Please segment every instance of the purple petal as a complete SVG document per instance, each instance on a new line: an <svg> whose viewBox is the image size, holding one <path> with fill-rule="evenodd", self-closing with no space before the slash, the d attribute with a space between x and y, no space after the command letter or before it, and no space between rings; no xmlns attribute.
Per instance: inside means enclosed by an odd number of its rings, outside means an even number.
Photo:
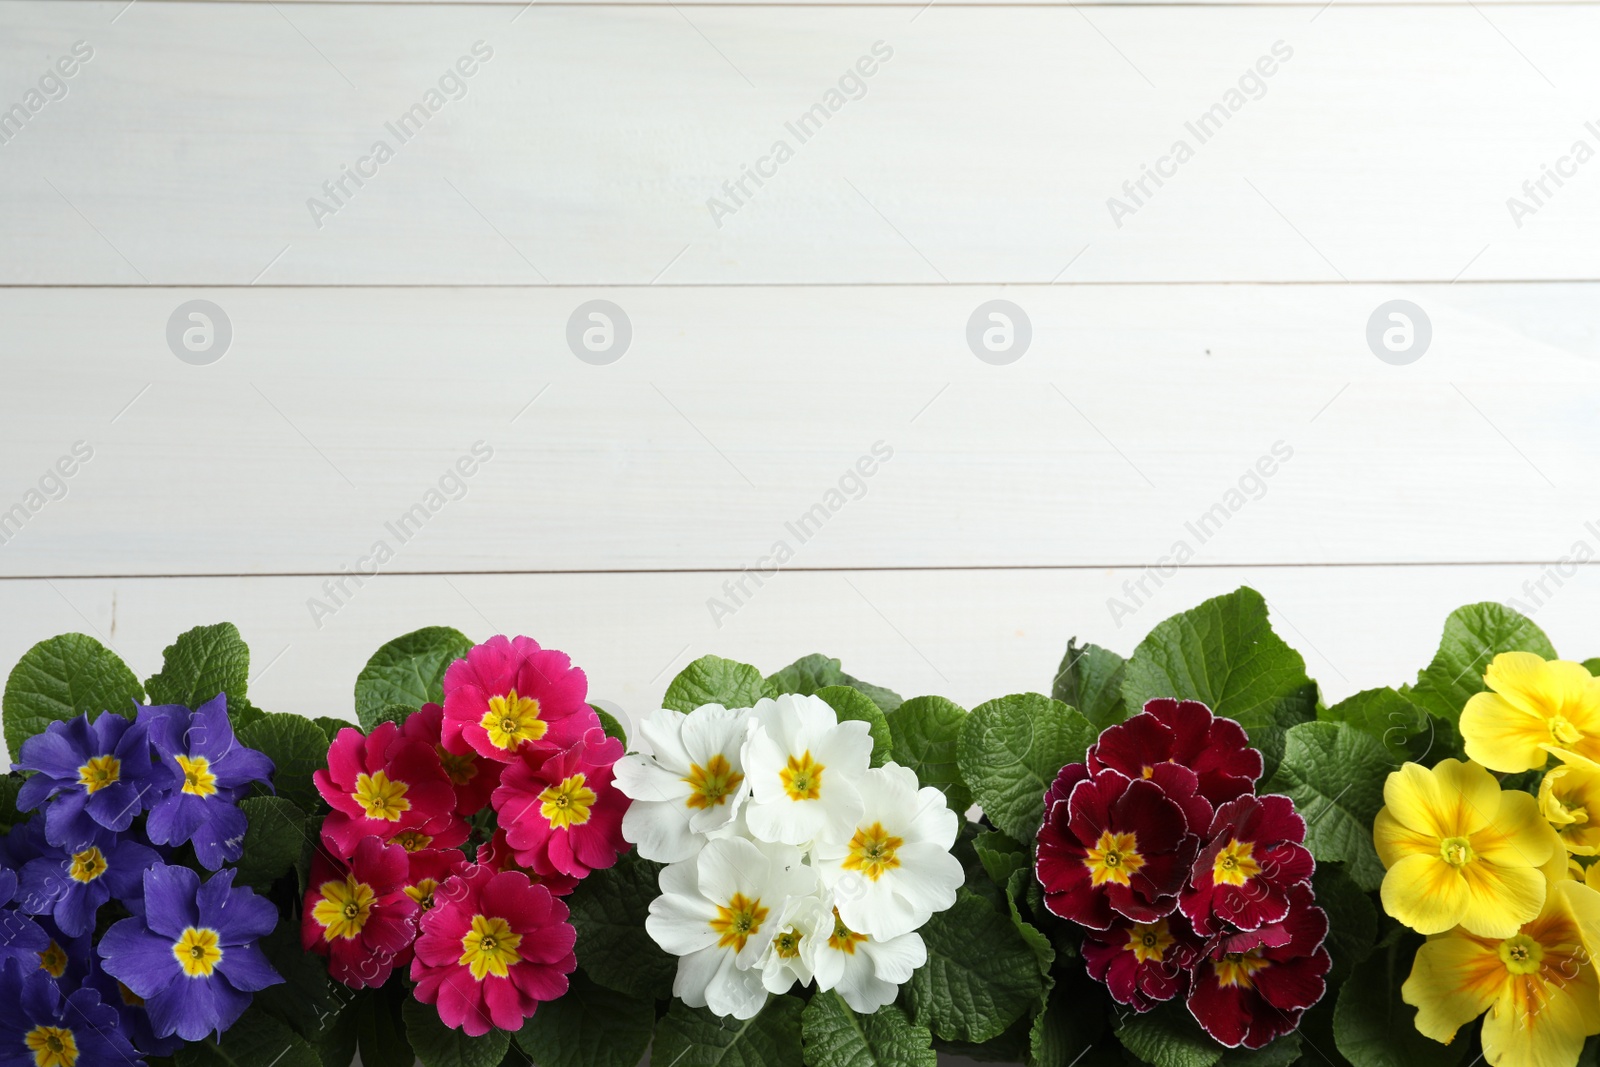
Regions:
<svg viewBox="0 0 1600 1067"><path fill-rule="evenodd" d="M175 1033L187 1041L197 1041L214 1031L219 1033L229 1028L250 1004L251 995L236 990L219 977L175 981L155 997L147 998L146 1006L157 1034L163 1036Z"/></svg>
<svg viewBox="0 0 1600 1067"><path fill-rule="evenodd" d="M234 988L245 991L254 992L285 981L271 965L260 949L254 944L225 947L217 968Z"/></svg>
<svg viewBox="0 0 1600 1067"><path fill-rule="evenodd" d="M152 807L146 826L146 834L154 844L177 845L188 841L206 818L206 803L204 799L190 794L176 793L159 801Z"/></svg>
<svg viewBox="0 0 1600 1067"><path fill-rule="evenodd" d="M200 925L196 899L200 886L198 874L186 868L173 866L156 866L144 873L144 898L146 910L146 921L150 930L169 939L169 945L176 942L185 928Z"/></svg>
<svg viewBox="0 0 1600 1067"><path fill-rule="evenodd" d="M136 994L147 999L182 977L183 973L173 950L175 940L150 933L139 918L129 918L117 922L102 937L98 950L103 969L126 985Z"/></svg>

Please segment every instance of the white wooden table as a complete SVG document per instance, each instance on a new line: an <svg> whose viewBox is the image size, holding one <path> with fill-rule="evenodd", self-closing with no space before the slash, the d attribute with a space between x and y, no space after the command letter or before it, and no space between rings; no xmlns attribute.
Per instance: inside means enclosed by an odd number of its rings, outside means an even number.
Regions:
<svg viewBox="0 0 1600 1067"><path fill-rule="evenodd" d="M708 650L774 669L813 650L902 693L942 692L964 703L1047 685L1069 635L1128 652L1159 619L1243 582L1259 588L1330 697L1405 680L1430 657L1445 613L1468 600L1523 600L1568 656L1600 655L1590 572L1527 591L1562 556L1600 551L1599 160L1576 158L1600 148L1600 8L1593 3L855 4L515 4L0 0L1 108L0 197L0 663L62 630L95 633L147 675L172 636L196 623L234 619L255 648L253 702L277 710L348 716L354 674L379 642L426 623L528 634L574 654L599 696L636 716L652 708L675 670ZM1425 310L1433 340L1417 362L1391 366L1368 349L1368 317L1396 298ZM968 317L997 298L1024 309L1033 340L1015 363L986 364L967 346ZM568 348L568 318L595 299L624 309L632 340L618 361L595 366ZM184 363L169 344L169 319L195 299L220 307L232 338L216 362ZM1182 540L1194 558L1158 586L1145 573ZM77 444L93 456L58 483L48 473ZM793 556L756 584L781 540ZM479 441L470 479L448 475ZM846 477L877 446L871 478ZM1277 448L1270 479L1248 474Z"/></svg>

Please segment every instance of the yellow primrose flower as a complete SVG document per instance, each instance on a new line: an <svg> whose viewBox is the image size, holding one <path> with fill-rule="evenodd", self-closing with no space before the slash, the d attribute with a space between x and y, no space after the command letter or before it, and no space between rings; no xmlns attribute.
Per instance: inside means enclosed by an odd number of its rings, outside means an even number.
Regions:
<svg viewBox="0 0 1600 1067"><path fill-rule="evenodd" d="M1535 797L1519 791L1502 791L1493 776L1479 765L1445 758L1431 770L1410 762L1388 776L1384 789L1385 806L1374 821L1374 844L1387 872L1380 891L1386 913L1423 934L1441 933L1459 924L1480 937L1509 937L1539 914L1546 898L1546 877L1538 869L1563 851L1554 829L1541 817Z"/></svg>
<svg viewBox="0 0 1600 1067"><path fill-rule="evenodd" d="M1567 851L1577 855L1592 856L1600 853L1600 767L1583 760L1570 763L1563 763L1546 771L1540 784L1539 801L1541 812L1557 831Z"/></svg>
<svg viewBox="0 0 1600 1067"><path fill-rule="evenodd" d="M1415 1023L1421 1034L1441 1042L1451 1042L1459 1028L1487 1011L1482 1030L1483 1057L1491 1067L1553 1067L1576 1064L1587 1036L1600 1033L1600 980L1592 963L1592 950L1600 945L1600 893L1577 880L1552 881L1544 906L1536 918L1505 939L1480 937L1460 929L1432 938L1418 950L1411 974L1401 988L1404 1001L1418 1008Z"/></svg>
<svg viewBox="0 0 1600 1067"><path fill-rule="evenodd" d="M1495 656L1483 678L1490 691L1469 698L1458 723L1468 758L1495 772L1516 773L1545 766L1549 753L1571 753L1591 761L1600 761L1600 682L1581 664L1565 661L1547 661L1533 653L1509 652Z"/></svg>

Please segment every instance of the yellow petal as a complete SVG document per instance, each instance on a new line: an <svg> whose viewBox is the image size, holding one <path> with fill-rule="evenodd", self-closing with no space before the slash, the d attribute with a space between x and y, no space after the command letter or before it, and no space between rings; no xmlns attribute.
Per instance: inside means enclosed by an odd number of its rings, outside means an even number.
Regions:
<svg viewBox="0 0 1600 1067"><path fill-rule="evenodd" d="M1439 856L1412 855L1403 858L1388 870L1381 886L1381 899L1386 913L1423 934L1441 933L1457 925L1468 906L1468 887L1459 870L1449 865Z"/></svg>
<svg viewBox="0 0 1600 1067"><path fill-rule="evenodd" d="M1578 929L1585 953L1592 960L1600 949L1600 894L1589 884L1573 880L1563 880L1552 883L1550 893L1571 916ZM1600 1012L1600 998L1596 999L1596 1009ZM1599 864L1590 870L1600 870Z"/></svg>
<svg viewBox="0 0 1600 1067"><path fill-rule="evenodd" d="M1435 857L1440 856L1441 842L1439 838L1411 830L1403 825L1393 816L1387 807L1379 812L1374 824L1374 841L1378 855L1386 868L1392 866L1404 857L1411 855L1423 855Z"/></svg>
<svg viewBox="0 0 1600 1067"><path fill-rule="evenodd" d="M1432 939L1418 949L1410 975L1402 986L1402 997L1405 1002L1418 1008L1415 1024L1419 1032L1436 1041L1449 1043L1458 1029L1487 1010L1500 994L1507 976L1496 949L1470 937L1454 934Z"/></svg>
<svg viewBox="0 0 1600 1067"><path fill-rule="evenodd" d="M1408 830L1438 838L1468 835L1488 824L1498 805L1499 786L1493 777L1479 765L1445 758L1431 770L1414 763L1407 763L1387 777L1384 789L1385 804L1394 818Z"/></svg>
<svg viewBox="0 0 1600 1067"><path fill-rule="evenodd" d="M1552 740L1547 722L1542 716L1520 708L1496 693L1479 693L1470 698L1461 714L1459 728L1468 757L1483 766L1499 772L1516 773L1544 766L1549 755L1541 745Z"/></svg>
<svg viewBox="0 0 1600 1067"><path fill-rule="evenodd" d="M1550 698L1559 690L1564 691L1572 680L1571 674L1551 670L1559 661L1551 662L1532 652L1506 652L1496 655L1484 672L1484 682L1488 689L1498 694L1520 710L1543 718L1560 704Z"/></svg>
<svg viewBox="0 0 1600 1067"><path fill-rule="evenodd" d="M1575 977L1556 982L1525 979L1515 984L1490 1009L1482 1029L1483 1058L1493 1067L1572 1067L1576 1064L1587 1035L1600 1031L1600 989L1593 968L1585 965Z"/></svg>
<svg viewBox="0 0 1600 1067"><path fill-rule="evenodd" d="M1539 812L1538 802L1531 794L1512 790L1500 791L1492 818L1484 828L1469 836L1473 851L1480 858L1504 867L1541 867L1560 846L1559 836Z"/></svg>
<svg viewBox="0 0 1600 1067"><path fill-rule="evenodd" d="M1524 924L1537 918L1545 903L1549 881L1540 870L1528 867L1504 867L1481 860L1475 860L1464 865L1460 870L1468 891L1467 902L1458 920L1465 931L1487 938L1506 938L1514 936Z"/></svg>

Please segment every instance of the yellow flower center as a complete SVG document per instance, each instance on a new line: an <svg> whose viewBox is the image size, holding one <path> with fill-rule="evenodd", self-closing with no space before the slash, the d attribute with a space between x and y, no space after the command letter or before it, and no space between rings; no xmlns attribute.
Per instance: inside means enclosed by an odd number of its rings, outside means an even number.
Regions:
<svg viewBox="0 0 1600 1067"><path fill-rule="evenodd" d="M79 782L90 795L120 780L120 761L113 755L101 755L89 759L79 770Z"/></svg>
<svg viewBox="0 0 1600 1067"><path fill-rule="evenodd" d="M204 757L190 757L179 754L175 759L183 773L184 779L181 792L201 797L207 797L217 793L216 782L216 775L209 771L209 760Z"/></svg>
<svg viewBox="0 0 1600 1067"><path fill-rule="evenodd" d="M327 881L318 888L322 899L313 906L313 919L324 927L324 940L331 942L340 939L354 939L359 935L370 915L376 896L370 885L357 881L352 874L343 881Z"/></svg>
<svg viewBox="0 0 1600 1067"><path fill-rule="evenodd" d="M537 699L519 696L513 688L507 694L490 698L489 707L480 721L492 744L503 750L514 749L524 742L540 740L548 731L548 724L540 717L541 709Z"/></svg>
<svg viewBox="0 0 1600 1067"><path fill-rule="evenodd" d="M799 932L792 929L785 929L776 936L773 941L774 950L779 958L790 959L798 956L800 943L803 935Z"/></svg>
<svg viewBox="0 0 1600 1067"><path fill-rule="evenodd" d="M491 975L500 978L508 977L510 966L522 960L518 951L522 935L515 932L504 918L475 914L468 932L462 939L462 954L458 962L468 967L473 978L480 981Z"/></svg>
<svg viewBox="0 0 1600 1067"><path fill-rule="evenodd" d="M1469 840L1465 837L1450 837L1442 839L1440 846L1440 856L1448 864L1454 867L1461 867L1470 862L1474 857L1474 852Z"/></svg>
<svg viewBox="0 0 1600 1067"><path fill-rule="evenodd" d="M1253 843L1236 840L1231 841L1216 855L1213 866L1213 879L1215 884L1221 885L1242 886L1261 871L1260 865L1253 857Z"/></svg>
<svg viewBox="0 0 1600 1067"><path fill-rule="evenodd" d="M842 865L843 869L859 871L871 881L876 881L886 871L901 867L895 852L905 843L902 838L891 835L876 821L871 827L856 829L848 847L848 854Z"/></svg>
<svg viewBox="0 0 1600 1067"><path fill-rule="evenodd" d="M421 910L428 910L434 905L434 892L440 883L436 880L431 878L423 878L414 885L406 887L404 891L413 901L417 902Z"/></svg>
<svg viewBox="0 0 1600 1067"><path fill-rule="evenodd" d="M38 953L41 961L41 966L51 977L59 979L64 974L68 961L67 955L60 945L53 940L51 940L45 951Z"/></svg>
<svg viewBox="0 0 1600 1067"><path fill-rule="evenodd" d="M1091 884L1097 887L1108 882L1123 886L1130 885L1132 875L1144 866L1145 861L1137 850L1137 835L1133 833L1119 834L1103 830L1095 847L1088 849L1083 863L1091 871Z"/></svg>
<svg viewBox="0 0 1600 1067"><path fill-rule="evenodd" d="M79 1055L72 1029L40 1025L28 1032L25 1037L25 1044L33 1056L35 1067L74 1067Z"/></svg>
<svg viewBox="0 0 1600 1067"><path fill-rule="evenodd" d="M1137 962L1159 962L1163 960L1166 951L1175 941L1168 928L1167 920L1162 919L1150 924L1133 924L1130 930L1126 949L1134 953Z"/></svg>
<svg viewBox="0 0 1600 1067"><path fill-rule="evenodd" d="M723 804L728 795L736 791L745 778L742 774L733 770L729 762L720 752L712 756L704 767L692 763L689 774L681 779L691 786L692 792L685 802L688 807L698 809L707 809Z"/></svg>
<svg viewBox="0 0 1600 1067"><path fill-rule="evenodd" d="M1498 948L1498 952L1508 971L1514 975L1530 975L1540 971L1545 949L1531 937L1525 934L1519 934L1501 942Z"/></svg>
<svg viewBox="0 0 1600 1067"><path fill-rule="evenodd" d="M440 745L435 747L440 757L442 765L453 785L461 786L466 784L479 773L472 755L462 755L450 752Z"/></svg>
<svg viewBox="0 0 1600 1067"><path fill-rule="evenodd" d="M192 978L210 977L224 953L219 946L220 937L217 931L207 928L187 927L173 947L173 952L185 974Z"/></svg>
<svg viewBox="0 0 1600 1067"><path fill-rule="evenodd" d="M408 853L420 851L428 848L433 841L433 837L413 828L397 834L392 838L392 842L401 844Z"/></svg>
<svg viewBox="0 0 1600 1067"><path fill-rule="evenodd" d="M365 773L358 774L356 789L351 795L363 809L369 818L393 822L399 821L403 813L411 808L411 801L404 799L410 787L406 782L390 780L384 771L377 771L370 775Z"/></svg>
<svg viewBox="0 0 1600 1067"><path fill-rule="evenodd" d="M1259 948L1243 953L1228 953L1214 963L1214 967L1219 985L1226 988L1236 986L1247 988L1253 987L1253 974L1269 966L1269 962L1261 957Z"/></svg>
<svg viewBox="0 0 1600 1067"><path fill-rule="evenodd" d="M81 883L90 883L105 873L108 865L102 853L97 847L93 846L73 854L69 870L70 877Z"/></svg>
<svg viewBox="0 0 1600 1067"><path fill-rule="evenodd" d="M1551 736L1558 743L1564 745L1570 745L1582 739L1584 735L1579 729L1563 716L1555 715L1548 720L1548 725Z"/></svg>
<svg viewBox="0 0 1600 1067"><path fill-rule="evenodd" d="M549 787L539 794L541 815L548 821L552 829L566 829L586 823L591 818L591 810L598 796L586 786L586 776L581 772L564 779L561 783Z"/></svg>
<svg viewBox="0 0 1600 1067"><path fill-rule="evenodd" d="M839 915L837 908L833 908L834 928L828 939L829 948L854 956L857 945L868 940L867 935L857 933L853 931L844 923Z"/></svg>
<svg viewBox="0 0 1600 1067"><path fill-rule="evenodd" d="M718 943L719 947L733 947L737 953L744 949L750 937L758 933L770 910L762 906L759 898L751 899L740 893L735 893L726 906L717 906L717 916L708 921L711 929L720 935Z"/></svg>
<svg viewBox="0 0 1600 1067"><path fill-rule="evenodd" d="M787 766L780 771L780 779L785 793L792 801L815 800L820 797L822 777L825 766L814 761L808 749L801 757L788 756Z"/></svg>

